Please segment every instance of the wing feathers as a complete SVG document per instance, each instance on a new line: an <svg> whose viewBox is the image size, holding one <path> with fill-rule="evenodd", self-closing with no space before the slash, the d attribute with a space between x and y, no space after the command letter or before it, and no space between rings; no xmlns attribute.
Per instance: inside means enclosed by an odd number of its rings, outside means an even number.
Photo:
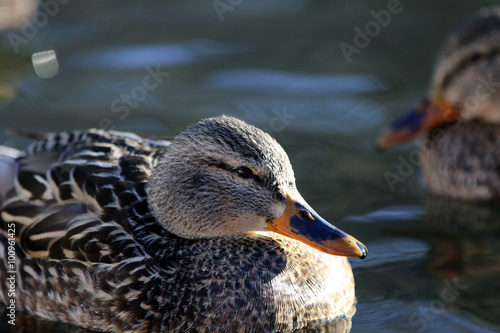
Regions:
<svg viewBox="0 0 500 333"><path fill-rule="evenodd" d="M140 229L140 236L148 240L157 239L162 227L158 227L149 232L140 228L141 221L148 212L145 187L150 177L154 157L162 149L168 146L169 141L141 139L137 136L126 133L94 130L49 134L45 139L34 143L24 151L15 161L15 173L13 189L3 198L0 225L6 234L7 223L15 223L17 240L24 251L30 256L39 260L58 259L70 259L85 263L114 263L135 257L144 258L148 256L141 238L139 243L132 228Z"/></svg>

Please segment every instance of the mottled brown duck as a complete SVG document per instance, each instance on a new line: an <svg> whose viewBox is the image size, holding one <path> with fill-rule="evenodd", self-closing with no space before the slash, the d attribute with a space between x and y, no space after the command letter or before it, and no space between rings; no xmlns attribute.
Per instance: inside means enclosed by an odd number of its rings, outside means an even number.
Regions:
<svg viewBox="0 0 500 333"><path fill-rule="evenodd" d="M74 131L48 135L17 154L4 154L1 165L11 173L2 183L0 253L6 254L14 248L16 261L4 254L0 263L0 300L7 304L14 302L18 310L53 321L65 322L99 331L126 332L260 332L283 331L326 324L353 316L355 309L354 278L346 256L365 258L367 249L355 239L322 219L301 197L296 187L293 171L286 153L271 136L233 117L221 116L200 121L184 130L171 141L146 138L129 133L98 130ZM15 296L9 293L11 275L15 277Z"/></svg>
<svg viewBox="0 0 500 333"><path fill-rule="evenodd" d="M394 123L377 143L381 149L412 140L425 133L429 133L428 138L422 148L422 168L426 178L428 188L433 194L454 198L473 201L500 203L500 7L485 9L454 31L444 45L437 59L429 91L424 99L408 114Z"/></svg>

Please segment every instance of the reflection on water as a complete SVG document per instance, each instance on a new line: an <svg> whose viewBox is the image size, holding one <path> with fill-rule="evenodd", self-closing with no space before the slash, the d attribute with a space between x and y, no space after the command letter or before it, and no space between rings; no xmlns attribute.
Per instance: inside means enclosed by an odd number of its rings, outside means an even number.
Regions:
<svg viewBox="0 0 500 333"><path fill-rule="evenodd" d="M453 291L455 297L450 299L450 305L463 309L480 319L488 323L500 325L500 261L500 208L486 206L439 198L429 198L426 202L426 214L424 218L424 223L430 226L436 235L428 241L432 244L432 250L429 257L428 271L442 278L456 282L460 286Z"/></svg>
<svg viewBox="0 0 500 333"><path fill-rule="evenodd" d="M368 263L369 269L362 263L354 265L359 301L358 313L369 307L364 313L367 317L359 320L354 317L353 332L362 332L370 327L381 316L385 316L385 323L390 320L397 320L402 326L399 331L409 332L440 331L487 332L500 330L500 300L498 296L500 292L500 207L492 207L437 197L427 197L424 202L424 215L416 207L413 215L403 211L398 222L395 212L402 211L394 208L381 210L361 216L350 216L349 220L364 223L377 223L377 229L385 230L382 234L390 238L383 242L383 249L370 245L370 255L378 256L378 251L383 252L378 259ZM392 332L399 332L393 327L381 323L375 327ZM391 311L396 305L400 309L399 315L386 313L382 310ZM383 310L374 307L381 303L387 304ZM397 244L402 248L390 247L390 243ZM394 253L392 257L384 252ZM403 303L394 301L404 299ZM375 271L376 279L372 275Z"/></svg>
<svg viewBox="0 0 500 333"><path fill-rule="evenodd" d="M500 233L500 208L487 205L478 204L438 197L430 197L425 200L426 213L425 211L424 221L427 225L445 234L472 239L476 238L485 240L490 238L499 239Z"/></svg>
<svg viewBox="0 0 500 333"><path fill-rule="evenodd" d="M348 63L339 47L340 42L352 43L355 29L374 19L370 12L387 8L388 0L334 1L244 1L220 18L211 1L155 1L110 0L82 2L69 1L30 38L14 48L7 36L8 31L0 32L0 129L21 128L43 131L58 131L76 128L103 127L155 135L173 135L200 118L224 113L242 118L266 130L281 143L290 156L301 193L322 216L363 242L370 249L366 260L351 260L355 277L358 304L350 332L494 332L500 330L500 271L500 222L498 209L427 196L417 168L391 190L383 172L396 170L400 156L408 157L414 146L401 147L379 155L372 147L382 127L412 105L426 88L435 54L444 37L457 23L480 7L494 4L498 1L401 1L403 10ZM56 76L46 80L36 76L31 61L31 54L55 49L60 66ZM35 320L27 316L18 322L26 327L0 326L0 332L81 332L85 330ZM112 108L142 86L149 67L169 74L156 87L127 104L127 113ZM30 141L8 137L1 132L0 144L24 148ZM351 320L343 320L322 329L347 331ZM23 29L14 31L24 38Z"/></svg>

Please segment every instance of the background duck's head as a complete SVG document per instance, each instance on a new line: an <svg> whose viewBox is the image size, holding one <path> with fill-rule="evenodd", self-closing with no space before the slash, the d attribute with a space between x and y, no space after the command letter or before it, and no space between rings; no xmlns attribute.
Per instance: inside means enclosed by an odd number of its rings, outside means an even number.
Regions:
<svg viewBox="0 0 500 333"><path fill-rule="evenodd" d="M171 145L159 159L153 169L153 173L148 189L148 198L155 217L164 224L169 231L183 238L194 239L248 235L253 232L276 232L298 240L326 253L349 256L365 257L367 249L355 239L323 220L302 198L296 188L293 171L287 155L283 149L272 137L260 130L236 118L222 116L203 120L189 127L176 136Z"/></svg>
<svg viewBox="0 0 500 333"><path fill-rule="evenodd" d="M433 129L455 121L471 121L475 120L491 123L500 123L500 7L484 9L451 34L441 50L437 59L429 92L425 98L409 113L392 124L389 130L378 141L379 148L387 148L394 145L412 140L421 135Z"/></svg>

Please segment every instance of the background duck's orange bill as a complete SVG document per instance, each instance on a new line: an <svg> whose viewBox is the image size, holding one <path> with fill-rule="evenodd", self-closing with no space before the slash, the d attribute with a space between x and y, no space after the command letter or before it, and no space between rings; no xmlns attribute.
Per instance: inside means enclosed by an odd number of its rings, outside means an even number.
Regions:
<svg viewBox="0 0 500 333"><path fill-rule="evenodd" d="M377 144L377 149L385 149L400 144L411 141L433 129L455 120L459 118L459 111L454 107L444 98L440 98L437 102L430 102L426 99L404 116L393 123L389 129L382 135Z"/></svg>

